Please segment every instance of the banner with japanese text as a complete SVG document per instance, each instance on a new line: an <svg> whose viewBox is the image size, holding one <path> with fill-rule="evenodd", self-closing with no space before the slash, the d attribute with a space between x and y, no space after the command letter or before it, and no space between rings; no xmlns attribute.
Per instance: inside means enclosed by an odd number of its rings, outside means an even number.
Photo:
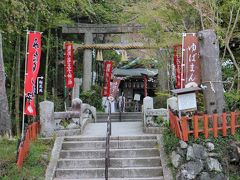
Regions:
<svg viewBox="0 0 240 180"><path fill-rule="evenodd" d="M182 77L183 84L182 86L183 88L196 87L200 84L201 77L200 50L199 41L195 33L186 33L188 34L183 34L183 45L182 43L183 49L183 64L184 70L181 75L182 75L183 79Z"/></svg>
<svg viewBox="0 0 240 180"><path fill-rule="evenodd" d="M181 79L182 63L182 45L175 45L174 48L174 64L175 68L176 80L176 89L182 88L180 87L182 86L181 83L182 83Z"/></svg>
<svg viewBox="0 0 240 180"><path fill-rule="evenodd" d="M28 32L28 44L27 59L25 76L24 87L25 105L24 113L27 115L32 116L36 116L36 110L34 100L34 94L35 90L36 78L37 78L40 66L41 50L41 33L39 32Z"/></svg>
<svg viewBox="0 0 240 180"><path fill-rule="evenodd" d="M110 96L114 98L116 98L119 92L119 87L120 83L123 78L121 77L114 77L112 82L110 84Z"/></svg>
<svg viewBox="0 0 240 180"><path fill-rule="evenodd" d="M65 45L65 73L66 87L69 88L73 88L74 86L74 73L73 60L74 56L73 51L73 43L69 42L66 42Z"/></svg>
<svg viewBox="0 0 240 180"><path fill-rule="evenodd" d="M112 65L113 65L112 61L104 61L104 83L103 87L102 96L107 96L107 98L110 94L110 85L112 73Z"/></svg>

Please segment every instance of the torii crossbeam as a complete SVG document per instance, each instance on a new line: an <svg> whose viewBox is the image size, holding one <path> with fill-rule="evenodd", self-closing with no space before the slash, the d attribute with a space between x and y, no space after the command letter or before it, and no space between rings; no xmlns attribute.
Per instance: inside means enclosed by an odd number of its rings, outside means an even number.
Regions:
<svg viewBox="0 0 240 180"><path fill-rule="evenodd" d="M132 33L139 32L139 30L143 29L143 26L142 26L138 24L126 24L122 25L112 24L88 24L78 23L72 26L68 26L66 25L62 26L62 33L65 34L84 34L84 44L87 45L92 45L93 43L93 34L115 34ZM83 66L83 91L86 91L90 90L92 82L91 83L92 63L92 53L91 49L84 49Z"/></svg>

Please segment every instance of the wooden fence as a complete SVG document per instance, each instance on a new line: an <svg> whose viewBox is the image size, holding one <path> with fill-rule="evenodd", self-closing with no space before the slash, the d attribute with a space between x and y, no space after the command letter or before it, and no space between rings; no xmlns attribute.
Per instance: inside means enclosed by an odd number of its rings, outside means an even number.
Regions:
<svg viewBox="0 0 240 180"><path fill-rule="evenodd" d="M30 148L30 141L35 141L37 137L37 136L40 132L40 122L34 122L27 126L24 137L21 141L18 147L17 162L17 164L18 168L22 168L23 164L24 161L27 156L28 153Z"/></svg>
<svg viewBox="0 0 240 180"><path fill-rule="evenodd" d="M174 113L171 111L169 111L170 127L171 131L180 139L184 141L188 141L190 136L194 136L194 139L198 139L200 134L203 134L206 139L211 135L215 138L219 136L220 134L224 137L228 135L233 135L236 133L236 129L240 127L240 112L230 112L228 113L224 112L220 115L216 114L208 115L209 114L197 115L197 114L190 117L186 116L183 116L180 118Z"/></svg>

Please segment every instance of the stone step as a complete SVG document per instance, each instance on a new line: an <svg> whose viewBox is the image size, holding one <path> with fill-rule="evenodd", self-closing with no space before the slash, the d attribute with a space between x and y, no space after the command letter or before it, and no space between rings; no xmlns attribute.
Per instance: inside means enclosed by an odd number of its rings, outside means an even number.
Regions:
<svg viewBox="0 0 240 180"><path fill-rule="evenodd" d="M120 121L120 118L115 118L110 120L112 121L110 122L139 122L140 121L141 123L142 119L140 118L136 118L132 119L128 118L129 119L123 118L122 117ZM100 118L96 120L96 124L97 123L107 122L107 118Z"/></svg>
<svg viewBox="0 0 240 180"><path fill-rule="evenodd" d="M159 166L161 165L159 156L157 157L158 156L154 157L150 157L130 158L111 158L110 161L110 166L113 167L137 167L150 167ZM105 166L105 159L103 158L99 159L62 159L58 160L58 168L64 169L65 168L74 168L72 169L79 168L104 168Z"/></svg>
<svg viewBox="0 0 240 180"><path fill-rule="evenodd" d="M108 178L108 180L164 180L163 176L159 176L157 177L152 177L136 178ZM79 180L100 180L105 180L105 178L92 178L90 179L82 178ZM79 178L75 179L63 178L54 178L54 180L78 180L80 179Z"/></svg>
<svg viewBox="0 0 240 180"><path fill-rule="evenodd" d="M111 135L110 140L144 140L144 139L146 140L151 139L156 140L157 138L156 136L152 135L143 135L145 136L140 135L138 136L112 136ZM106 137L93 137L95 136L91 137L87 136L86 137L82 136L68 136L70 137L65 137L64 140L67 141L105 141L106 139Z"/></svg>
<svg viewBox="0 0 240 180"><path fill-rule="evenodd" d="M153 140L149 139L151 140L114 140L110 141L110 148L119 149L127 149L142 148L153 147L157 145L157 140ZM84 149L105 149L106 143L105 141L84 141L86 142L78 141L64 141L62 145L62 149L65 150Z"/></svg>
<svg viewBox="0 0 240 180"><path fill-rule="evenodd" d="M139 149L110 149L110 158L127 158L146 157L150 157L159 156L159 150L156 148L141 148ZM94 150L61 150L60 154L60 158L70 158L70 159L74 158L87 159L95 157L93 158L101 158L105 157L105 149L98 149Z"/></svg>
<svg viewBox="0 0 240 180"><path fill-rule="evenodd" d="M160 166L156 167L141 167L121 168L109 168L109 177L120 178L134 178L141 177L141 178L145 177L149 177L149 176L153 177L157 177L162 176L162 167ZM80 169L56 169L55 174L57 178L104 178L105 176L105 168L82 168Z"/></svg>

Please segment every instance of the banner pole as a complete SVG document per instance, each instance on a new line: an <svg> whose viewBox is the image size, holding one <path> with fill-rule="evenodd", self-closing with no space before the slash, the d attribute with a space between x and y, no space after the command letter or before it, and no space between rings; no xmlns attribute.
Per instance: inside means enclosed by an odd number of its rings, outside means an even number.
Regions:
<svg viewBox="0 0 240 180"><path fill-rule="evenodd" d="M25 123L25 112L24 114L25 108L25 83L26 77L27 73L26 75L27 62L28 52L27 53L28 49L27 50L28 46L28 36L29 32L27 29L26 40L26 45L25 49L26 48L25 60L25 64L24 79L24 84L23 99L23 107L22 122L22 128L21 139L25 138L24 137L24 131L25 125L24 127Z"/></svg>

